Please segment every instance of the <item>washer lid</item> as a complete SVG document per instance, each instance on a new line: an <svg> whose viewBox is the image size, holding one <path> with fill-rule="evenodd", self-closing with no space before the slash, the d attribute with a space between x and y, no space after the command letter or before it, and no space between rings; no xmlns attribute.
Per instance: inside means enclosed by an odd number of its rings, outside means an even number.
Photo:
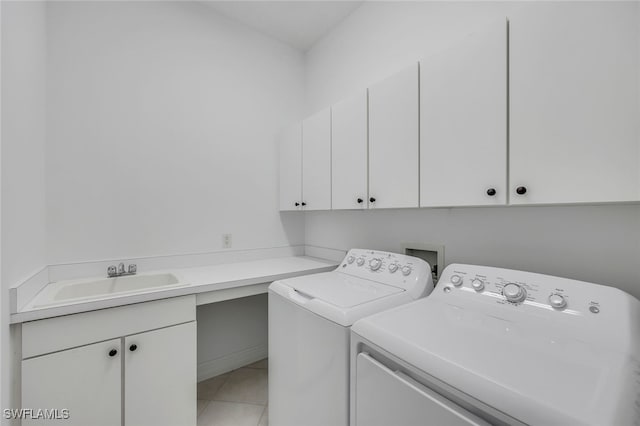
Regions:
<svg viewBox="0 0 640 426"><path fill-rule="evenodd" d="M286 280L285 284L293 288L299 293L308 297L314 298L344 309L349 308L387 296L405 291L399 288L360 278L340 273L327 273L322 276L309 276L294 280Z"/></svg>
<svg viewBox="0 0 640 426"><path fill-rule="evenodd" d="M406 290L372 281L333 271L288 279L274 282L269 288L269 290L309 310L343 326L349 326L358 319L411 300Z"/></svg>
<svg viewBox="0 0 640 426"><path fill-rule="evenodd" d="M616 352L615 348L596 346L576 338L575 330L557 330L553 322L540 319L536 322L514 321L426 298L363 319L352 326L353 332L415 367L484 403L528 424L631 424L638 388L634 381L640 374L638 363L628 354Z"/></svg>

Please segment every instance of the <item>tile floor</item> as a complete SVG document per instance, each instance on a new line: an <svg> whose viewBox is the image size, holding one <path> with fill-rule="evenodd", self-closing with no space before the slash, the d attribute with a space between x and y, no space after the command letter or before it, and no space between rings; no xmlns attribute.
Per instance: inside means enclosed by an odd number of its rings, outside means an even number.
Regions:
<svg viewBox="0 0 640 426"><path fill-rule="evenodd" d="M268 365L267 358L247 366L198 383L198 402L197 409L198 417L197 422L198 426L268 426L268 385L267 381L268 373L267 367Z"/></svg>

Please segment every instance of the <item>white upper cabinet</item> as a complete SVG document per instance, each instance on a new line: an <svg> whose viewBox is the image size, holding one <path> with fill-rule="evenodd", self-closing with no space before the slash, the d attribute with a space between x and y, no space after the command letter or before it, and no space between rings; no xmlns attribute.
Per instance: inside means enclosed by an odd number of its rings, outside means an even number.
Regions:
<svg viewBox="0 0 640 426"><path fill-rule="evenodd" d="M332 116L331 122L332 160L332 209L357 209L366 208L368 204L368 183L367 168L368 164L367 143L367 94L366 90L350 98L344 100L332 106L331 110Z"/></svg>
<svg viewBox="0 0 640 426"><path fill-rule="evenodd" d="M450 206L507 204L507 19L494 24L484 32L472 34L456 45L439 54L420 62L420 206Z"/></svg>
<svg viewBox="0 0 640 426"><path fill-rule="evenodd" d="M385 208L419 207L419 138L418 134L419 120L419 108L418 63L369 88L369 183L370 207Z"/></svg>
<svg viewBox="0 0 640 426"><path fill-rule="evenodd" d="M635 2L549 2L528 7L526 12L510 18L510 202L514 204L604 202L638 200L640 193L638 138L639 132L638 87L639 79L638 16Z"/></svg>
<svg viewBox="0 0 640 426"><path fill-rule="evenodd" d="M331 110L327 108L304 120L302 126L302 183L303 195L302 202L305 210L331 210Z"/></svg>
<svg viewBox="0 0 640 426"><path fill-rule="evenodd" d="M279 146L280 196L280 211L301 210L302 194L302 129L299 123L289 127L283 131Z"/></svg>

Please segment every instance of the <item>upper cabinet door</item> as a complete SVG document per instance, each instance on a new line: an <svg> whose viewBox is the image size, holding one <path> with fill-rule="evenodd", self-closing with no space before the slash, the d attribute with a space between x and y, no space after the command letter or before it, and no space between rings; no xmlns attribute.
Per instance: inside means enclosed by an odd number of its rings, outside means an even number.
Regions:
<svg viewBox="0 0 640 426"><path fill-rule="evenodd" d="M639 131L638 88L639 73L638 62L638 17L635 2L550 2L529 6L525 12L510 19L510 203L516 204L605 202L638 200L640 193L638 138Z"/></svg>
<svg viewBox="0 0 640 426"><path fill-rule="evenodd" d="M302 129L299 123L284 130L280 142L279 150L280 190L280 211L301 210L302 192Z"/></svg>
<svg viewBox="0 0 640 426"><path fill-rule="evenodd" d="M423 207L438 206L486 205L506 204L507 197L507 23L506 19L493 25L484 32L473 34L451 48L420 63L420 201Z"/></svg>
<svg viewBox="0 0 640 426"><path fill-rule="evenodd" d="M332 106L332 118L331 122L332 136L332 209L357 209L366 208L367 202L367 92L363 91L355 96L344 100Z"/></svg>
<svg viewBox="0 0 640 426"><path fill-rule="evenodd" d="M303 136L303 149L302 153L303 163L302 173L303 201L305 210L331 210L331 113L329 107L304 120L302 132Z"/></svg>
<svg viewBox="0 0 640 426"><path fill-rule="evenodd" d="M369 193L371 202L369 207L384 208L419 207L419 141L418 137L419 115L418 110L419 106L418 63L369 88Z"/></svg>

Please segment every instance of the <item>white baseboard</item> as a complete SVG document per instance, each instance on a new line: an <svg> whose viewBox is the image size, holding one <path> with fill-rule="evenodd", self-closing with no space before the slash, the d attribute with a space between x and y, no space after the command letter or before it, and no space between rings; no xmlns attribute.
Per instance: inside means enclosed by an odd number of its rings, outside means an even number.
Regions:
<svg viewBox="0 0 640 426"><path fill-rule="evenodd" d="M260 360L266 358L268 354L268 344L262 344L211 360L198 363L197 368L197 378L198 382L220 375Z"/></svg>

